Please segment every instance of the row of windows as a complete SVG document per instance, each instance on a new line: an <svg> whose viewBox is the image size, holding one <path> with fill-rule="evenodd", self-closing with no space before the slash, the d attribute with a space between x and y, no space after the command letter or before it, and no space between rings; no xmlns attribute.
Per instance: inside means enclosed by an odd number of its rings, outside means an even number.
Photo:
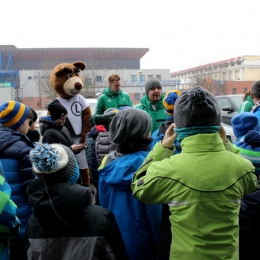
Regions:
<svg viewBox="0 0 260 260"><path fill-rule="evenodd" d="M39 78L40 77L36 76L31 77L33 76L28 76L28 80L32 80L32 79L34 80L38 80ZM51 77L49 76L41 76L40 79L45 79L49 79Z"/></svg>
<svg viewBox="0 0 260 260"><path fill-rule="evenodd" d="M131 75L131 82L137 82L137 75ZM37 80L40 78L37 76L28 76L28 80ZM145 77L145 75L139 75L139 81L143 81L142 82L146 80ZM102 82L102 76L96 76L96 81L98 82ZM51 77L47 76L41 76L40 79L48 79ZM156 75L156 77L160 82L161 80L161 75ZM153 77L153 75L148 75L147 78Z"/></svg>
<svg viewBox="0 0 260 260"><path fill-rule="evenodd" d="M232 94L237 94L237 89L236 88L232 88ZM243 93L246 93L248 89L247 88L243 88Z"/></svg>

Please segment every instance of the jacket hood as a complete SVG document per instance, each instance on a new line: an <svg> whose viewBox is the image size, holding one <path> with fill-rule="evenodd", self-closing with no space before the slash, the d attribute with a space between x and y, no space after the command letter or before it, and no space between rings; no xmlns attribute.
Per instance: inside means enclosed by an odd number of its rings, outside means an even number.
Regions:
<svg viewBox="0 0 260 260"><path fill-rule="evenodd" d="M63 126L61 125L53 124L53 120L52 122L50 119L49 120L47 116L43 117L42 116L39 120L40 130L41 135L43 135L46 130L50 128L55 128L59 130L61 130Z"/></svg>
<svg viewBox="0 0 260 260"><path fill-rule="evenodd" d="M131 154L125 155L109 163L103 168L99 171L100 178L104 181L109 185L114 186L119 189L122 190L131 190L131 186L132 178L133 175L141 165L148 154L148 152L146 151L139 151L139 152Z"/></svg>
<svg viewBox="0 0 260 260"><path fill-rule="evenodd" d="M244 101L249 101L253 103L253 99L252 99L251 95L248 95L245 99Z"/></svg>
<svg viewBox="0 0 260 260"><path fill-rule="evenodd" d="M117 92L112 92L109 87L105 89L104 89L102 93L103 94L104 94L108 96L112 97L120 95L122 95L122 90L118 90L120 91L116 93Z"/></svg>
<svg viewBox="0 0 260 260"><path fill-rule="evenodd" d="M33 213L41 227L49 232L59 232L64 229L73 228L81 216L84 207L92 203L92 194L91 189L77 184L65 183L52 183L45 181L35 179L28 185L27 192L29 195L29 200L32 206Z"/></svg>
<svg viewBox="0 0 260 260"><path fill-rule="evenodd" d="M34 147L33 143L24 135L7 127L3 126L0 125L0 155L2 150L3 151L7 148L11 146L18 141L22 141L21 140L25 142L32 147Z"/></svg>
<svg viewBox="0 0 260 260"><path fill-rule="evenodd" d="M149 100L147 95L143 96L140 102L140 103L148 109L149 108L153 109L152 108L152 105L150 101ZM156 110L158 110L162 108L163 106L164 108L163 103L163 101L164 97L162 94L160 100L155 103Z"/></svg>

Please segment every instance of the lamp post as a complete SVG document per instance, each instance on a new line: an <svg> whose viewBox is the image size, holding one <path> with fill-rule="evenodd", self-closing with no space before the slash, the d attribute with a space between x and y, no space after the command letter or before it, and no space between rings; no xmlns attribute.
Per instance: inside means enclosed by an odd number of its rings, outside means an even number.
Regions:
<svg viewBox="0 0 260 260"><path fill-rule="evenodd" d="M140 85L140 101L141 99L143 94L142 87L142 71L139 71L139 75Z"/></svg>

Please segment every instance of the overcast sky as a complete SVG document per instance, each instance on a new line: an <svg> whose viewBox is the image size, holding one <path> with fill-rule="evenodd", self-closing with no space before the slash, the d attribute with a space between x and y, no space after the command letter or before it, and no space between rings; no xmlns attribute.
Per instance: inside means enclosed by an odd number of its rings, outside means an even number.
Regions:
<svg viewBox="0 0 260 260"><path fill-rule="evenodd" d="M141 69L168 69L172 72L193 67L212 62L245 55L260 55L260 0L131 0L46 0L42 1L32 0L6 0L1 2L0 8L1 12L0 45L14 45L19 48L48 48L81 47L140 47L149 48L149 52L141 59Z"/></svg>

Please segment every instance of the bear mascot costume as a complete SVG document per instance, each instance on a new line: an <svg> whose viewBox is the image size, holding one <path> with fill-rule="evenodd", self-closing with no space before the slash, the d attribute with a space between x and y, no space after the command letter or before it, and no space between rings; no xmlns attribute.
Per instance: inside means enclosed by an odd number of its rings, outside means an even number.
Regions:
<svg viewBox="0 0 260 260"><path fill-rule="evenodd" d="M64 125L68 128L73 141L75 144L84 145L85 141L85 137L87 133L91 130L91 110L89 104L83 96L79 94L83 86L83 79L81 75L80 76L80 71L84 70L86 67L85 63L80 61L72 63L62 63L57 65L52 71L50 77L50 83L52 87L59 97L56 98L56 101L59 102L67 109L68 115ZM81 184L84 186L88 186L90 183L90 175L88 167L85 152L85 148L78 154L76 154L77 160L79 164L80 172Z"/></svg>

